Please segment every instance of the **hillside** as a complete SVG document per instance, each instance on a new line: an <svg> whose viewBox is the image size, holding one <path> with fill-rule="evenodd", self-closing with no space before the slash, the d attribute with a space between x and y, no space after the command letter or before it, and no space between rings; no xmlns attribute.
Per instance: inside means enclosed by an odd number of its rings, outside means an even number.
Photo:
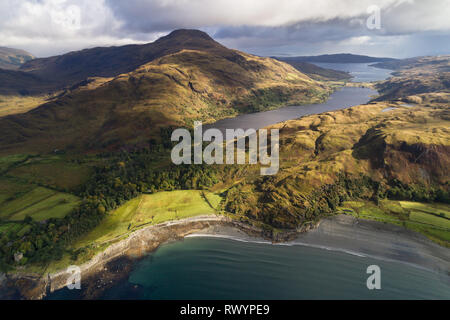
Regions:
<svg viewBox="0 0 450 320"><path fill-rule="evenodd" d="M226 192L226 210L233 213L242 220L259 221L280 229L292 229L317 220L327 214L332 214L341 208L364 207L367 202L366 217L391 222L409 227L410 215L396 204L394 200L450 202L450 196L448 168L450 164L450 115L448 104L450 100L445 102L435 102L430 106L424 105L409 107L401 103L379 102L339 111L310 116L277 124L271 128L280 128L280 162L282 166L279 173L272 177L259 177L249 174ZM447 223L443 217L435 229L412 224L410 228L420 231L442 244L450 245L450 229L440 230ZM358 206L347 203L354 200L362 201L362 205Z"/></svg>
<svg viewBox="0 0 450 320"><path fill-rule="evenodd" d="M268 58L262 58L226 48L214 41L202 31L176 31L148 46L143 46L150 54L139 61L154 58L151 62L141 65L133 71L110 77L92 77L73 86L58 98L27 113L0 118L0 146L6 152L23 151L47 152L57 149L85 151L115 149L126 146L147 146L149 139L161 139L161 132L169 126L192 125L194 120L212 121L235 114L275 108L282 105L321 102L329 95L330 89L306 76L287 64ZM52 69L57 77L65 78L66 70L60 65L72 61L70 57L85 58L100 49L93 49L46 60L38 60L25 65L23 69L29 69L34 65L35 71L25 73L33 76L44 75ZM71 80L97 71L102 75L113 75L133 67L136 61L124 62L113 71L114 59L107 65L97 66L88 60L73 68L82 68ZM203 49L193 50L195 46Z"/></svg>
<svg viewBox="0 0 450 320"><path fill-rule="evenodd" d="M35 58L34 56L27 52L23 50L11 48L4 47L0 47L0 69L5 69L14 70L19 69L21 65Z"/></svg>
<svg viewBox="0 0 450 320"><path fill-rule="evenodd" d="M44 93L50 92L55 90L59 85L58 83L50 79L45 79L39 76L26 72L15 70L0 69L0 95L40 95Z"/></svg>
<svg viewBox="0 0 450 320"><path fill-rule="evenodd" d="M381 65L391 68L395 68L398 70L393 73L393 77L376 85L377 89L381 94L378 100L399 99L409 96L418 95L426 93L450 93L450 55L445 55L434 57L421 57L402 60L394 65ZM409 97L410 102L421 102L420 98Z"/></svg>
<svg viewBox="0 0 450 320"><path fill-rule="evenodd" d="M378 57L375 57L345 53L346 54L329 54L313 56L307 56L285 57L276 57L276 58L286 62L306 62L329 63L361 63L382 62L386 62L395 61L398 59Z"/></svg>

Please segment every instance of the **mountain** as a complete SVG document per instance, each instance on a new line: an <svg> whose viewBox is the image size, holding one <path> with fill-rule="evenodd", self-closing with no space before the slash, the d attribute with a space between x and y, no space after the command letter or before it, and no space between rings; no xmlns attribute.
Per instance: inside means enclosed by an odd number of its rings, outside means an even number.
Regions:
<svg viewBox="0 0 450 320"><path fill-rule="evenodd" d="M23 50L11 48L4 47L0 47L0 69L4 69L13 70L19 69L20 66L28 61L34 59L34 56L27 52Z"/></svg>
<svg viewBox="0 0 450 320"><path fill-rule="evenodd" d="M346 54L329 54L314 56L308 56L286 57L274 57L277 59L287 62L306 62L329 63L362 63L381 62L394 61L397 59L389 58L373 57L362 55L357 55L345 53Z"/></svg>
<svg viewBox="0 0 450 320"><path fill-rule="evenodd" d="M226 48L201 31L179 30L148 45L90 49L61 56L33 61L23 66L22 71L29 76L46 78L50 72L65 84L80 81L69 88L58 98L24 114L12 115L0 119L0 148L9 152L20 150L47 152L56 149L83 151L91 151L120 148L126 146L146 145L150 139L161 139L161 132L170 126L191 126L194 120L209 122L236 114L274 108L282 105L321 102L329 95L330 89L287 64L273 59L259 57Z"/></svg>
<svg viewBox="0 0 450 320"><path fill-rule="evenodd" d="M291 65L295 68L301 72L306 74L312 78L316 80L333 80L337 81L344 80L348 80L353 77L347 72L330 69L320 67L311 63L293 60L284 58L276 57L276 59L287 63Z"/></svg>
<svg viewBox="0 0 450 320"><path fill-rule="evenodd" d="M177 30L164 37L163 37L152 43L141 45L129 45L117 47L100 47L73 52L58 56L46 58L36 59L23 65L20 70L43 79L52 79L56 80L55 89L60 89L64 87L73 85L88 78L93 76L104 77L113 77L121 74L130 72L142 65L160 57L177 52L183 49L190 50L198 50L207 51L231 60L239 58L237 53L224 47L205 33L197 30L186 30Z"/></svg>

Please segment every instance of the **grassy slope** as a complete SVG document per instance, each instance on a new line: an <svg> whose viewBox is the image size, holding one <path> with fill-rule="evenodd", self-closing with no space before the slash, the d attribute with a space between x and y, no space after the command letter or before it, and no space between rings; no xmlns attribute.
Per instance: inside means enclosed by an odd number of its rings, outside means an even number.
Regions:
<svg viewBox="0 0 450 320"><path fill-rule="evenodd" d="M186 218L195 216L215 213L215 208L213 208L205 201L201 191L193 190L185 190L181 191L161 192L149 195L144 194L128 202L109 214L103 222L97 227L75 244L75 247L94 246L120 238L137 229L145 225L154 225L168 221ZM206 194L210 203L217 206L221 198L214 194L207 192Z"/></svg>
<svg viewBox="0 0 450 320"><path fill-rule="evenodd" d="M0 118L8 115L24 113L35 108L41 104L45 103L47 97L43 96L0 96Z"/></svg>

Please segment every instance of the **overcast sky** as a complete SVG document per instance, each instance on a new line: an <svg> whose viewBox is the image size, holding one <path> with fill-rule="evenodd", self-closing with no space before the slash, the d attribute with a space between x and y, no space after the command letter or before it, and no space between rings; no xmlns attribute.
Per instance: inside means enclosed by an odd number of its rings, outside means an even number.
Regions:
<svg viewBox="0 0 450 320"><path fill-rule="evenodd" d="M309 55L345 52L378 56L405 57L439 54L450 54L450 0L216 0L0 0L0 45L24 49L39 57L49 56L96 46L104 46L151 42L175 29L182 28L200 29L209 33L213 38L229 47L260 55Z"/></svg>

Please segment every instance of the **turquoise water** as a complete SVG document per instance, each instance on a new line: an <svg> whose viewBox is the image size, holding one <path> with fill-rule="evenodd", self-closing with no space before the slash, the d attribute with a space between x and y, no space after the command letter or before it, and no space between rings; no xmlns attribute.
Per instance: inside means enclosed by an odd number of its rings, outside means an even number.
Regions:
<svg viewBox="0 0 450 320"><path fill-rule="evenodd" d="M385 261L349 254L302 246L273 245L216 238L188 238L182 241L165 245L138 263L127 279L106 292L102 299L332 299L450 299L450 280L448 276L417 268L405 264ZM381 290L367 290L366 281L369 276L366 272L368 266L376 264L381 268ZM75 296L67 290L62 290L49 297L69 299Z"/></svg>

